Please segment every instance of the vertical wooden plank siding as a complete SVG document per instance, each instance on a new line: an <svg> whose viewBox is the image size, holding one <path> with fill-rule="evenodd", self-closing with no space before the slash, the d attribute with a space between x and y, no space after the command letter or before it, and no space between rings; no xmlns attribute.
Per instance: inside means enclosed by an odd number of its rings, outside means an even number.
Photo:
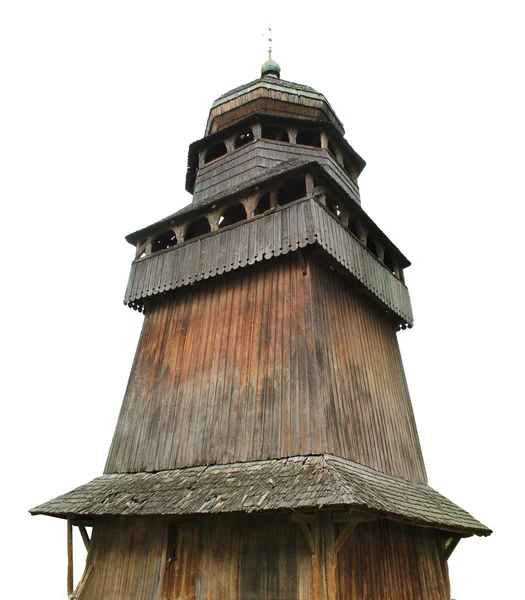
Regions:
<svg viewBox="0 0 525 600"><path fill-rule="evenodd" d="M357 184L325 149L295 145L284 142L261 139L245 145L231 154L226 155L200 168L197 174L194 190L194 202L201 202L264 172L264 171L292 158L300 158L306 160L316 160L328 174L332 176L354 201L360 204L359 188Z"/></svg>
<svg viewBox="0 0 525 600"><path fill-rule="evenodd" d="M129 518L112 518L97 523L93 529L92 546L86 567L93 565L92 573L79 600L127 600L131 599L150 600L161 600L161 584L166 556L166 547L167 519Z"/></svg>
<svg viewBox="0 0 525 600"><path fill-rule="evenodd" d="M361 463L383 472L416 482L426 483L426 473L395 331L395 326L391 319L348 281L320 261L311 261L313 302L316 325L317 356L322 383L324 412L327 438L326 451Z"/></svg>
<svg viewBox="0 0 525 600"><path fill-rule="evenodd" d="M309 274L304 269L304 262L297 252L261 265L254 265L249 271L211 280L155 300L148 311L107 463L106 473L162 470L193 465L223 463L307 454L318 454L322 451L323 417L319 396Z"/></svg>
<svg viewBox="0 0 525 600"><path fill-rule="evenodd" d="M398 347L394 322L345 278L331 270L320 254L315 255L307 248L222 278L211 279L151 301L106 467L106 473L160 470L187 466L253 460L329 452L415 482L426 482L424 465ZM255 243L263 243L264 231L260 230Z"/></svg>
<svg viewBox="0 0 525 600"><path fill-rule="evenodd" d="M337 572L339 591L338 600L394 599L399 600L450 600L450 587L447 564L440 556L440 547L434 531L387 521L380 520L374 523L358 525L353 535L344 545L338 555L338 567Z"/></svg>
<svg viewBox="0 0 525 600"><path fill-rule="evenodd" d="M188 522L170 523L169 519L135 518L113 518L97 523L93 533L93 546L86 567L91 572L79 600L209 600L379 600L450 600L450 590L447 565L440 555L441 545L434 531L382 520L359 524L337 552L333 552L334 542L346 525L333 523L330 512L320 513L319 525L311 525L317 551L312 554L299 523L291 522L286 514L227 516L212 516Z"/></svg>

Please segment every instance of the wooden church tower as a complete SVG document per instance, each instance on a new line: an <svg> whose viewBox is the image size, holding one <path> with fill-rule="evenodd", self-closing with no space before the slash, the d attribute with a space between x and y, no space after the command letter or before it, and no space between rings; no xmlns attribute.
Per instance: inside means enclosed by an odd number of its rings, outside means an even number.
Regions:
<svg viewBox="0 0 525 600"><path fill-rule="evenodd" d="M125 304L145 313L144 325L103 476L30 511L68 520L68 594L80 600L449 600L447 558L462 537L490 534L490 530L428 485L396 334L413 324L412 310L402 271L411 263L362 209L357 181L365 163L345 139L343 125L324 96L309 87L282 80L278 64L270 60L263 65L261 77L218 98L211 107L204 138L190 145L186 185L194 200L183 209L126 237L137 248L125 296ZM77 525L89 550L80 584L73 590L71 539Z"/></svg>

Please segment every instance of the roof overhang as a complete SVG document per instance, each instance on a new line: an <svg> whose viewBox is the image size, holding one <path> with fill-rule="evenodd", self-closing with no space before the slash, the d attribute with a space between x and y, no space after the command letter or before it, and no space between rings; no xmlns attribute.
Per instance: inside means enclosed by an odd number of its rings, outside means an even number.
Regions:
<svg viewBox="0 0 525 600"><path fill-rule="evenodd" d="M34 516L40 514L57 517L138 516L190 516L226 513L257 513L288 510L312 510L342 508L369 511L380 517L453 532L460 535L490 535L491 530L426 484L413 483L375 470L355 462L328 454L323 454L251 462L192 467L152 473L118 473L104 475L70 492L34 508L30 511Z"/></svg>

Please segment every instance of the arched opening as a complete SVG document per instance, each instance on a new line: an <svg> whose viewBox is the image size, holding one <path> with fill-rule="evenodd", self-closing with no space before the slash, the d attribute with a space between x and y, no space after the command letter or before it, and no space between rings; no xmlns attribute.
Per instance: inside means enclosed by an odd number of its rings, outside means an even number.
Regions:
<svg viewBox="0 0 525 600"><path fill-rule="evenodd" d="M326 205L329 210L336 216L339 218L341 217L341 211L339 205L330 198L326 198Z"/></svg>
<svg viewBox="0 0 525 600"><path fill-rule="evenodd" d="M195 238L210 232L210 223L206 217L202 217L191 223L187 229L184 237L185 241Z"/></svg>
<svg viewBox="0 0 525 600"><path fill-rule="evenodd" d="M204 162L206 164L226 154L227 152L226 146L223 142L219 142L207 150Z"/></svg>
<svg viewBox="0 0 525 600"><path fill-rule="evenodd" d="M271 208L270 201L270 193L265 193L260 199L254 212L255 215L259 215L262 214Z"/></svg>
<svg viewBox="0 0 525 600"><path fill-rule="evenodd" d="M347 226L350 231L354 234L357 239L359 239L359 228L357 219L353 218L351 214L349 217Z"/></svg>
<svg viewBox="0 0 525 600"><path fill-rule="evenodd" d="M369 250L377 257L378 255L376 243L371 235L368 235L366 245Z"/></svg>
<svg viewBox="0 0 525 600"><path fill-rule="evenodd" d="M247 129L247 130L241 133L236 137L234 145L235 149L239 148L248 143L254 140L254 137L252 129Z"/></svg>
<svg viewBox="0 0 525 600"><path fill-rule="evenodd" d="M171 229L161 233L154 238L152 244L152 253L158 252L158 251L170 248L177 244L177 239L175 234Z"/></svg>
<svg viewBox="0 0 525 600"><path fill-rule="evenodd" d="M274 126L267 126L263 125L262 128L261 138L268 139L278 141L289 142L289 137L287 132L284 127Z"/></svg>
<svg viewBox="0 0 525 600"><path fill-rule="evenodd" d="M299 179L290 179L285 181L281 186L278 193L277 203L281 206L283 206L296 200L306 196L306 186L304 178Z"/></svg>
<svg viewBox="0 0 525 600"><path fill-rule="evenodd" d="M247 216L246 210L243 204L239 203L226 209L220 217L218 227L220 229L241 221L245 220Z"/></svg>
<svg viewBox="0 0 525 600"><path fill-rule="evenodd" d="M310 146L315 147L321 147L321 140L319 132L309 131L299 131L296 140L297 144Z"/></svg>

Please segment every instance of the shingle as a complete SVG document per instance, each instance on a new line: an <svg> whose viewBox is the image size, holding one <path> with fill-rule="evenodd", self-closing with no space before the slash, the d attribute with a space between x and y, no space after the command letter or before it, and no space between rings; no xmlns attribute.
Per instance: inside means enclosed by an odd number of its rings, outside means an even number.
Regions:
<svg viewBox="0 0 525 600"><path fill-rule="evenodd" d="M29 511L34 515L41 514L58 517L69 515L85 516L134 515L146 516L159 515L203 515L208 514L329 508L333 507L358 508L376 512L384 518L399 519L421 525L431 526L466 534L488 535L492 532L468 513L427 485L413 483L383 473L349 460L327 454L313 456L299 456L281 459L196 467L149 473L115 474L104 475L70 492L36 507Z"/></svg>

